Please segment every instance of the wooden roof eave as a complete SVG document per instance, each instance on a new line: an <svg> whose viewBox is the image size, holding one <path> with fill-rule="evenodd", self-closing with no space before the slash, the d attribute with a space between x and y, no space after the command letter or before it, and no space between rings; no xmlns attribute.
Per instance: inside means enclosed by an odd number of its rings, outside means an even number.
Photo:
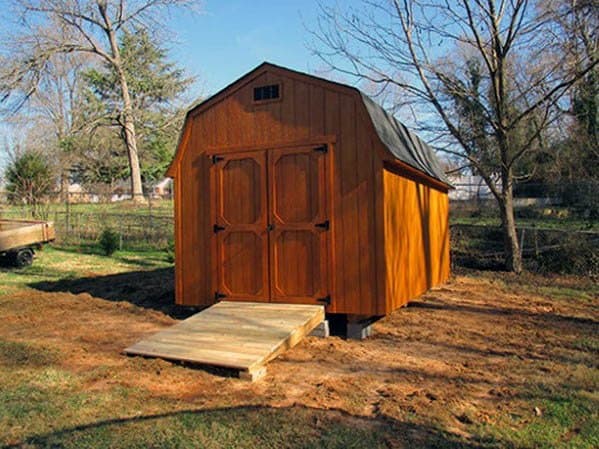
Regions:
<svg viewBox="0 0 599 449"><path fill-rule="evenodd" d="M187 145L191 131L190 118L190 111L188 111L185 117L183 127L180 133L174 157L166 171L165 176L170 178L174 178L177 176L178 172L179 163L184 151L184 149Z"/></svg>

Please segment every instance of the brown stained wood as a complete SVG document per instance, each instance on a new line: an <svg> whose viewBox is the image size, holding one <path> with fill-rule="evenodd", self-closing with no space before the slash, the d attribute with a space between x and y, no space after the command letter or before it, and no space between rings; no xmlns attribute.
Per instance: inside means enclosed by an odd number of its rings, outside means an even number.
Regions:
<svg viewBox="0 0 599 449"><path fill-rule="evenodd" d="M325 133L325 122L324 118L325 110L325 100L324 89L320 86L313 84L309 85L310 93L310 136L318 136Z"/></svg>
<svg viewBox="0 0 599 449"><path fill-rule="evenodd" d="M46 243L55 239L55 233L54 226L52 222L25 220L0 220L0 252Z"/></svg>
<svg viewBox="0 0 599 449"><path fill-rule="evenodd" d="M298 139L308 139L310 136L311 108L310 107L310 86L308 83L296 82L294 84L294 107L295 111L293 124L295 133Z"/></svg>
<svg viewBox="0 0 599 449"><path fill-rule="evenodd" d="M423 286L446 279L449 274L449 254L448 237L444 231L447 221L447 186L394 159L380 141L359 93L352 88L265 64L190 112L176 157L169 171L175 179L177 303L191 305L209 305L215 302L214 293L224 287L222 282L233 284L231 300L302 302L313 303L317 296L330 294L332 301L327 312L363 315L385 315L420 293ZM256 270L256 259L245 257L241 264L247 268L230 274L225 282L221 261L224 257L211 228L219 220L215 208L219 193L210 156L240 157L244 153L262 153L266 164L265 180L272 177L270 161L273 156L326 143L330 147L323 186L326 191L324 198L309 196L316 203L322 199L330 224L327 241L314 245L313 235L291 226L291 222L308 209L302 201L308 198L304 183L280 184L278 189L291 207L283 224L290 227L276 229L266 240L266 270ZM265 247L257 225L250 233L237 233L229 239L230 253ZM242 178L226 187L231 196L240 200L229 200L229 205L242 219L251 205L243 196L248 186ZM281 85L281 98L261 103L253 101L253 87L276 82ZM273 277L273 246L278 243L284 250L283 257L292 262L280 264L277 270L286 275L277 287ZM413 189L409 183L390 194L383 175L392 172L404 179L423 186ZM389 213L389 203L402 203L393 207L397 222L402 217L395 236L385 215ZM417 216L424 213L428 214L429 242L419 237L425 227ZM259 274L266 288L262 294L255 293ZM271 188L266 182L265 205L273 201ZM302 171L311 169L302 158L295 158ZM317 259L323 264L308 270L308 261ZM407 225L410 232L420 230L408 240L404 231ZM440 262L427 261L426 257L441 257ZM320 208L320 204L311 204L309 212ZM399 253L391 258L388 249L392 248ZM424 247L438 248L432 255ZM304 265L304 269L294 271L293 267ZM267 209L267 221L273 218ZM274 243L269 240L276 234Z"/></svg>
<svg viewBox="0 0 599 449"><path fill-rule="evenodd" d="M296 137L294 116L295 112L295 107L294 82L291 78L282 83L282 88L281 113L280 122L281 120L282 131L280 135L282 140L287 142L291 141ZM270 142L270 147L276 147L277 142ZM322 135L323 133L318 134Z"/></svg>
<svg viewBox="0 0 599 449"><path fill-rule="evenodd" d="M343 223L344 219L342 207L340 202L341 194L341 184L342 172L340 168L340 155L344 150L343 142L336 141L332 155L331 171L333 175L328 182L332 191L331 218L331 274L331 289L332 303L329 311L342 314L346 309L345 304L345 285L342 278L345 260L343 250ZM339 101L340 96L338 92L325 89L325 111L324 115L325 133L338 135L341 141L342 135L340 128L340 118L342 114Z"/></svg>
<svg viewBox="0 0 599 449"><path fill-rule="evenodd" d="M298 343L324 320L324 307L315 305L275 304L267 304L248 302L235 302L223 301L165 330L148 337L124 350L126 354L147 356L226 367L245 371L250 375L258 372L272 359Z"/></svg>
<svg viewBox="0 0 599 449"><path fill-rule="evenodd" d="M363 313L368 313L372 306L376 309L378 300L376 284L375 257L375 229L374 220L369 217L375 217L375 199L373 185L372 161L374 157L370 135L362 128L358 127L357 132L357 182L358 218L359 262L359 277L361 281L360 295L361 299L360 304L368 304L368 307L364 307Z"/></svg>
<svg viewBox="0 0 599 449"><path fill-rule="evenodd" d="M359 207L357 193L357 155L355 101L352 97L343 94L340 98L340 110L345 112L341 114L342 151L339 152L339 168L341 175L341 195L338 201L342 216L340 227L344 265L343 270L340 274L343 285L352 287L346 289L343 298L339 298L345 310L351 309L359 313L361 304L361 285L364 280L360 278L359 268L360 264L359 239Z"/></svg>
<svg viewBox="0 0 599 449"><path fill-rule="evenodd" d="M330 219L327 209L327 198L329 194L327 178L328 153L316 152L313 146L291 149L269 151L268 167L269 179L270 222L273 228L270 233L271 301L275 302L302 303L317 303L317 299L329 295L328 274L328 243L330 239L330 230L320 227Z"/></svg>
<svg viewBox="0 0 599 449"><path fill-rule="evenodd" d="M264 152L223 155L221 160L213 164L216 194L215 199L215 221L213 225L220 228L212 231L212 238L216 240L217 291L232 299L239 300L268 301L270 296L268 265L267 203L266 156Z"/></svg>
<svg viewBox="0 0 599 449"><path fill-rule="evenodd" d="M185 305L185 301L191 298L184 293L184 270L185 252L183 246L183 241L181 228L182 226L182 213L181 209L183 205L181 197L181 177L180 176L173 178L174 211L174 217L175 223L174 227L175 249L175 259L177 262L175 265L175 303L181 305Z"/></svg>
<svg viewBox="0 0 599 449"><path fill-rule="evenodd" d="M400 307L430 288L448 280L450 267L449 250L448 198L445 193L420 182L413 181L386 170L383 172L386 285L390 311Z"/></svg>

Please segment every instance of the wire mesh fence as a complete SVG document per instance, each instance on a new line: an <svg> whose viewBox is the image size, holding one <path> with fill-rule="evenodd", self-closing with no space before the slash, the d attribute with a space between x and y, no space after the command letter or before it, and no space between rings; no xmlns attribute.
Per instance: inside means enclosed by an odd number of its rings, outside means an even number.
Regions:
<svg viewBox="0 0 599 449"><path fill-rule="evenodd" d="M537 272L548 273L566 273L599 278L599 232L593 231L562 229L550 229L534 226L519 226L517 231L521 252L526 269ZM501 226L482 224L452 224L451 229L452 262L456 266L480 269L502 269L504 261L503 243L504 239Z"/></svg>
<svg viewBox="0 0 599 449"><path fill-rule="evenodd" d="M96 244L102 232L108 228L119 234L119 249L165 249L172 245L174 229L173 208L172 200L164 199L149 199L140 205L125 201L95 202L77 202L72 199L62 202L51 196L42 203L34 206L20 204L0 203L0 218L11 219L24 219L33 218L53 221L56 231L56 243L68 245L91 245Z"/></svg>
<svg viewBox="0 0 599 449"><path fill-rule="evenodd" d="M68 245L96 245L102 232L106 229L114 230L119 236L119 249L164 249L172 251L174 230L173 203L171 199L149 198L142 205L127 201L113 201L95 202L83 201L80 196L72 196L66 201L57 192L38 205L9 204L0 197L0 218L36 218L54 221L58 243ZM526 268L534 271L571 273L599 278L599 231L596 220L588 216L580 218L569 214L567 207L556 208L540 201L520 206L516 210L519 240ZM504 256L503 249L503 235L494 201L469 200L451 201L451 219L452 259L455 266L488 269L502 269Z"/></svg>

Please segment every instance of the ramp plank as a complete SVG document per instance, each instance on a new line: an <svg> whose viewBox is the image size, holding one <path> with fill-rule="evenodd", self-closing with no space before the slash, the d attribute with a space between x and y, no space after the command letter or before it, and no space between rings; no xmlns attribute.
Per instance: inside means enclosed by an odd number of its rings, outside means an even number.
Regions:
<svg viewBox="0 0 599 449"><path fill-rule="evenodd" d="M125 354L147 356L237 369L245 373L241 377L247 379L254 380L264 375L264 365L286 350L294 346L306 336L324 320L324 307L317 305L283 304L223 301L169 328L155 334L125 349Z"/></svg>

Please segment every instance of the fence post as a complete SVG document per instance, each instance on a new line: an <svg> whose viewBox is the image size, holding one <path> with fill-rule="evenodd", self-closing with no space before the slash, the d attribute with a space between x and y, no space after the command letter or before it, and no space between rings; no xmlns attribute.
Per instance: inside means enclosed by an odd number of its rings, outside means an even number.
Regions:
<svg viewBox="0 0 599 449"><path fill-rule="evenodd" d="M75 226L76 230L75 232L77 245L80 245L81 243L81 230L80 228L81 218L80 214L76 214L76 222Z"/></svg>
<svg viewBox="0 0 599 449"><path fill-rule="evenodd" d="M70 204L69 197L67 194L66 199L66 204L65 220L66 240L69 241L70 239Z"/></svg>
<svg viewBox="0 0 599 449"><path fill-rule="evenodd" d="M121 218L119 221L119 251L122 251L123 247L123 221Z"/></svg>
<svg viewBox="0 0 599 449"><path fill-rule="evenodd" d="M148 244L151 244L152 238L153 240L154 230L153 212L152 203L152 198L151 191L148 197L149 211L149 227Z"/></svg>

